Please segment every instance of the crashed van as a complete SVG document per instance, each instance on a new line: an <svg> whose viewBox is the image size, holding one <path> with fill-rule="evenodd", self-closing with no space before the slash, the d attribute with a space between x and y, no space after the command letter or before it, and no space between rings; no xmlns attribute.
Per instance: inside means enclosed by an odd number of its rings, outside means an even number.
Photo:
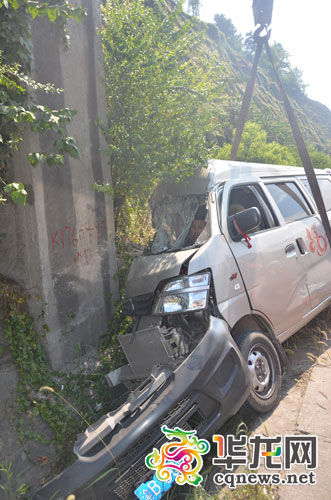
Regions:
<svg viewBox="0 0 331 500"><path fill-rule="evenodd" d="M32 497L38 499L63 499L72 492L79 499L97 499L132 500L137 487L154 475L145 465L145 457L154 447L159 449L165 438L161 431L162 426L196 430L200 438L216 431L245 403L246 411L269 412L280 400L284 352L281 344L331 303L331 252L303 168L211 160L207 169L201 169L186 182L176 183L165 181L158 186L150 201L155 236L149 252L134 259L129 271L124 312L134 317L135 325L131 334L119 338L128 363L107 375L111 387L121 384L134 387L127 400L120 408L105 415L77 439L74 450L78 460ZM322 170L315 170L328 215L331 220L331 176Z"/></svg>

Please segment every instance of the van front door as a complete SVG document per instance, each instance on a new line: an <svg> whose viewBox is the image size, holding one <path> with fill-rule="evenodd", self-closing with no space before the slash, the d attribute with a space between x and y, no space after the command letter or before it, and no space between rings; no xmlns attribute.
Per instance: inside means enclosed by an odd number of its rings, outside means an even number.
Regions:
<svg viewBox="0 0 331 500"><path fill-rule="evenodd" d="M271 323L276 334L284 338L288 330L291 334L302 320L303 316L310 312L310 300L307 285L307 273L296 244L296 239L305 235L302 223L294 220L291 225L286 224L273 204L262 182L256 180L255 182L235 181L229 181L225 184L221 211L222 229L239 267L251 305L252 310L258 311L265 315ZM233 241L228 225L228 217L250 207L257 207L261 214L261 225L249 234L250 240L248 244L244 237L241 241Z"/></svg>

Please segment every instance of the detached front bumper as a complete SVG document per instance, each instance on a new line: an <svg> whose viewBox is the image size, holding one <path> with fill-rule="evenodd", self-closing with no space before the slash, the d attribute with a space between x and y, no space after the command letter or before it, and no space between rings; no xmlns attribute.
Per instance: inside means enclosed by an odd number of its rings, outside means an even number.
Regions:
<svg viewBox="0 0 331 500"><path fill-rule="evenodd" d="M67 469L29 498L37 500L64 500L70 493L74 493L77 500L120 500L132 500L134 489L153 475L145 465L144 458L154 447L159 448L166 439L161 431L161 426L173 427L177 426L186 429L197 429L199 437L207 436L219 429L228 418L237 412L248 396L250 389L250 375L248 369L223 320L211 317L208 330L198 345L175 371L166 371L162 380L155 380L146 385L116 412L102 418L88 430L85 439L80 439L74 450L79 458ZM98 437L91 443L91 434L95 437L102 436L103 444ZM88 439L90 446L84 444Z"/></svg>

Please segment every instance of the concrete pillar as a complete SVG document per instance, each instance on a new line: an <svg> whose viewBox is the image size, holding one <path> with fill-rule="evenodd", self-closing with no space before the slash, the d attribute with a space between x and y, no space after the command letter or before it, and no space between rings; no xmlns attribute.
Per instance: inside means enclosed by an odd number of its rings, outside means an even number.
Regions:
<svg viewBox="0 0 331 500"><path fill-rule="evenodd" d="M67 158L63 167L38 166L34 168L28 162L26 154L31 151L46 151L55 139L51 134L43 136L27 133L20 151L14 158L9 175L14 180L21 180L28 188L28 205L23 207L8 203L0 208L0 233L5 233L5 237L0 237L0 273L19 282L31 297L29 303L30 311L39 318L39 330L45 334L44 341L53 367L57 369L64 368L80 355L93 351L99 337L107 332L107 323L112 313L112 305L118 293L117 281L112 278L117 271L114 237L113 205L110 197L91 191L90 186L93 182L111 182L110 168L102 150L105 146L97 120L106 121L101 44L95 29L100 26L99 1L81 0L80 4L87 9L88 17L81 23L69 22L71 42L68 52L63 48L61 28L55 24L50 24L46 18L34 22L33 39L36 73L36 79L44 83L51 82L57 87L65 89L62 94L40 96L40 102L54 108L67 107L77 109L77 114L67 129L67 135L75 137L80 149L79 159Z"/></svg>

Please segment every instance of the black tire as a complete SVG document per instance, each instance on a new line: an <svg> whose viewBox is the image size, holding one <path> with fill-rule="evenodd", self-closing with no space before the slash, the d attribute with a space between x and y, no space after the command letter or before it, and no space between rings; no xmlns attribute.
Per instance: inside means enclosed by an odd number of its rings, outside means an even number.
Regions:
<svg viewBox="0 0 331 500"><path fill-rule="evenodd" d="M261 332L244 332L235 339L238 347L246 361L252 377L252 390L244 406L250 411L261 413L265 413L271 410L278 404L281 394L282 374L280 361L277 351L272 342L266 335Z"/></svg>

